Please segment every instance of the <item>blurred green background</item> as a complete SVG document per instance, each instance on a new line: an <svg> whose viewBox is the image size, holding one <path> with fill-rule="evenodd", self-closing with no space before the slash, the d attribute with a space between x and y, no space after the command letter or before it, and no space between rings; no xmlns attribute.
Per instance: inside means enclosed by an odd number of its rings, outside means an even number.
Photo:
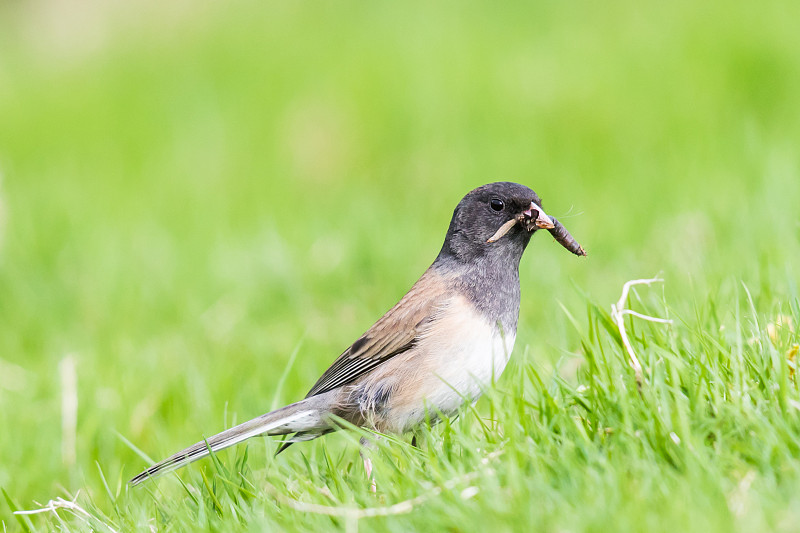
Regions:
<svg viewBox="0 0 800 533"><path fill-rule="evenodd" d="M0 486L24 505L100 484L95 461L113 478L135 475L144 464L117 436L117 432L157 458L230 424L260 414L274 403L300 399L331 360L397 300L436 256L456 202L474 186L505 179L530 185L589 252L588 260L574 258L543 234L537 237L521 265L523 300L515 361L547 365L579 347L559 304L581 317L586 297L607 308L626 280L662 273L669 305L690 315L697 302L748 288L760 307L775 308L795 297L800 247L800 2L632 2L353 2L113 3L42 0L0 3ZM79 388L75 460L62 454L60 361L74 357ZM276 399L277 382L295 348L298 358Z"/></svg>

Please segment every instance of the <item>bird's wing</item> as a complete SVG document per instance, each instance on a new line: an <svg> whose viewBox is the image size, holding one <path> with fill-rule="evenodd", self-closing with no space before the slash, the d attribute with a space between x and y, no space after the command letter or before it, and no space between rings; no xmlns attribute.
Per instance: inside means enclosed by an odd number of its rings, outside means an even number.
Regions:
<svg viewBox="0 0 800 533"><path fill-rule="evenodd" d="M400 301L355 342L337 358L310 390L307 397L311 397L351 383L387 360L412 348L416 343L420 334L435 318L437 310L447 299L447 281L440 275L430 268Z"/></svg>

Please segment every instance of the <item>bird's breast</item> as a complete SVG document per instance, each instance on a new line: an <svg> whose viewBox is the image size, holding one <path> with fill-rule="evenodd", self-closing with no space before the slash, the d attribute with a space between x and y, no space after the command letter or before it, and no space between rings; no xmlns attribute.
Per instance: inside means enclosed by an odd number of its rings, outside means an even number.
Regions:
<svg viewBox="0 0 800 533"><path fill-rule="evenodd" d="M430 325L420 336L414 349L387 362L382 369L363 384L369 390L376 391L375 395L366 394L367 399L383 392L383 405L371 405L373 425L379 430L397 433L406 432L427 419L436 419L439 413L450 415L456 413L463 403L477 400L485 388L501 376L509 360L515 339L516 331L506 331L499 322L493 323L468 300L459 296L449 300L438 309Z"/></svg>
<svg viewBox="0 0 800 533"><path fill-rule="evenodd" d="M451 301L432 325L420 338L421 351L431 376L435 376L438 380L425 380L428 384L437 382L449 385L432 387L437 390L450 390L454 389L469 398L476 385L480 387L488 385L502 373L507 364L514 345L516 331L506 331L498 320L493 323L475 308L473 304L465 298L457 297Z"/></svg>

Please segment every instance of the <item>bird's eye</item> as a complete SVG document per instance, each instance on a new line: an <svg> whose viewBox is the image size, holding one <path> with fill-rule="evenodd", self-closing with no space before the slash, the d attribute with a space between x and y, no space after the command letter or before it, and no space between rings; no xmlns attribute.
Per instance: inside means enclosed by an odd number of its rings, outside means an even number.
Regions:
<svg viewBox="0 0 800 533"><path fill-rule="evenodd" d="M499 199L495 198L490 201L490 205L491 209L498 212L503 210L505 206L504 202Z"/></svg>

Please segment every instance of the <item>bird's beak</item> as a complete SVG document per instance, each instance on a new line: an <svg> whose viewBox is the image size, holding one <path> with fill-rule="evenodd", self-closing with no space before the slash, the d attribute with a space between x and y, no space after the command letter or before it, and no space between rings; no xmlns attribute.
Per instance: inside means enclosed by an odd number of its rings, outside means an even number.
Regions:
<svg viewBox="0 0 800 533"><path fill-rule="evenodd" d="M493 236L489 238L486 242L491 243L495 242L507 233L515 224L519 223L527 232L532 233L535 228L552 230L555 226L553 220L545 214L542 208L532 201L530 207L502 225Z"/></svg>
<svg viewBox="0 0 800 533"><path fill-rule="evenodd" d="M537 228L544 229L551 229L555 227L553 222L545 213L542 208L533 202L532 201L529 208L523 212L525 218L533 223Z"/></svg>

